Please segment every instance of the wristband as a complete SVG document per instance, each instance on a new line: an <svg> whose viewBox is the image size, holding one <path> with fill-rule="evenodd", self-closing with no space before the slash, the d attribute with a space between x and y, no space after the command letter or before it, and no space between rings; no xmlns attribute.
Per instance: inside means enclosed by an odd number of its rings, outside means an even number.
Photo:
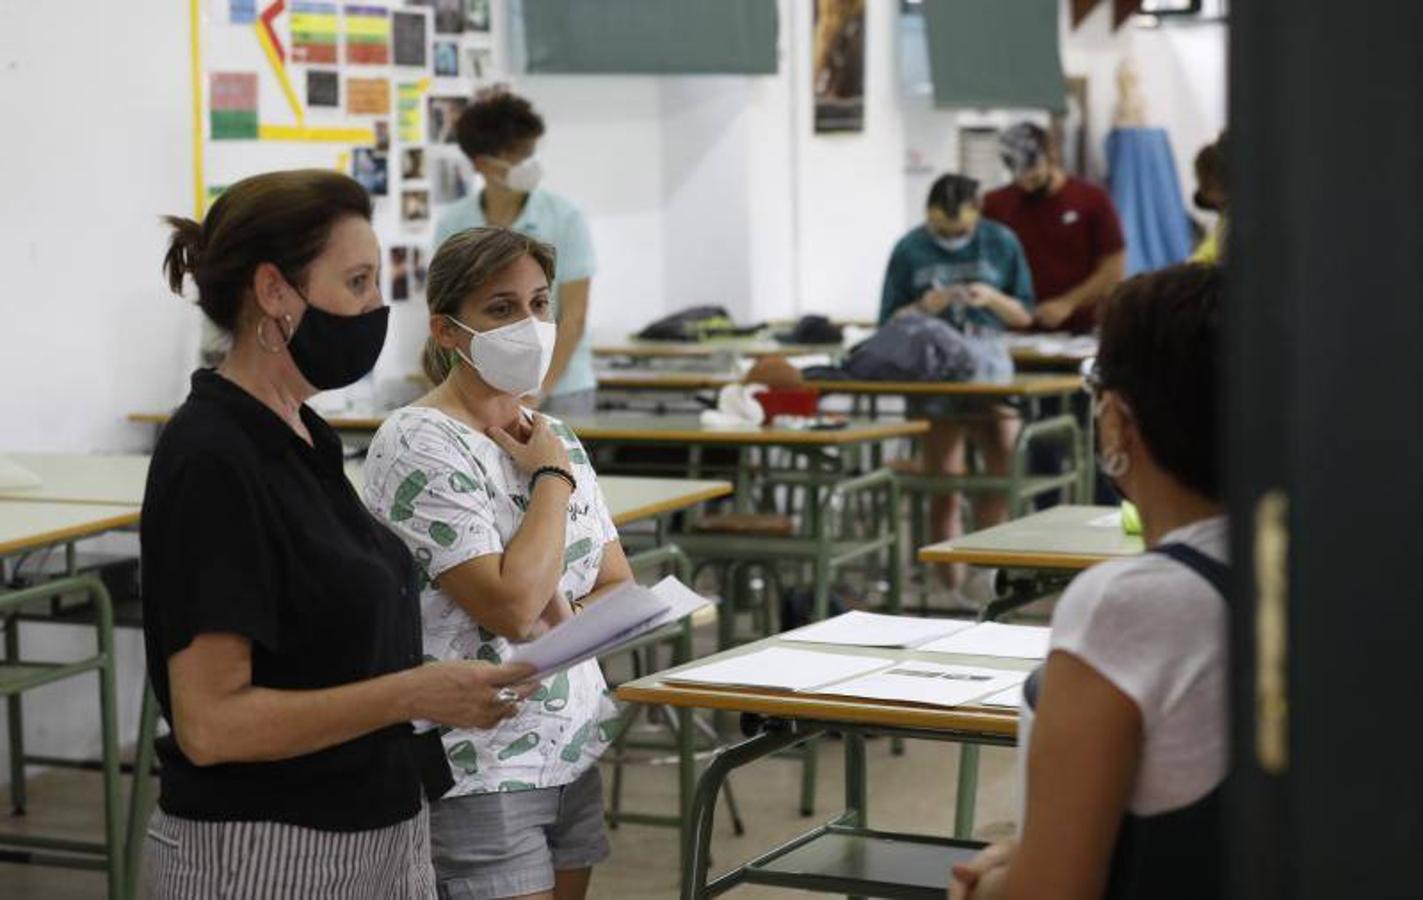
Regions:
<svg viewBox="0 0 1423 900"><path fill-rule="evenodd" d="M545 466L539 468L532 473L529 483L531 495L537 482L542 476L549 475L559 477L567 483L571 491L576 491L577 483L572 473L562 468L554 466Z"/></svg>

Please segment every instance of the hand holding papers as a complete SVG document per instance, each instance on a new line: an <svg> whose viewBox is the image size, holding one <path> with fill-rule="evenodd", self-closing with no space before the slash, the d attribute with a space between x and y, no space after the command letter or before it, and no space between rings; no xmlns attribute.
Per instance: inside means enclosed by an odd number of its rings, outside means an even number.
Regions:
<svg viewBox="0 0 1423 900"><path fill-rule="evenodd" d="M692 591L673 576L668 576L650 589L631 582L611 591L579 615L566 621L532 642L517 647L509 660L528 662L537 668L536 677L543 678L615 649L620 645L690 615L711 602Z"/></svg>

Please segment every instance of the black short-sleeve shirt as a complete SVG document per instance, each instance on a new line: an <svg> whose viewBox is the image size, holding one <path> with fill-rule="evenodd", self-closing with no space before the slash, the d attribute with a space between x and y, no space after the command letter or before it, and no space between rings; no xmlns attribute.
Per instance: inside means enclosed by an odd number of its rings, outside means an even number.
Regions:
<svg viewBox="0 0 1423 900"><path fill-rule="evenodd" d="M405 544L368 513L343 471L340 438L314 411L302 406L301 416L314 441L310 446L253 395L209 369L194 373L191 393L162 433L151 464L141 522L143 593L148 674L165 716L173 722L167 660L203 633L234 633L252 642L252 684L273 689L317 689L339 686L411 668L422 663L415 565ZM170 815L209 821L275 821L324 830L347 831L386 827L419 813L422 789L436 798L448 787L449 773L435 732L417 737L406 722L309 755L276 762L193 766L170 735L157 742L162 768L159 805Z"/></svg>

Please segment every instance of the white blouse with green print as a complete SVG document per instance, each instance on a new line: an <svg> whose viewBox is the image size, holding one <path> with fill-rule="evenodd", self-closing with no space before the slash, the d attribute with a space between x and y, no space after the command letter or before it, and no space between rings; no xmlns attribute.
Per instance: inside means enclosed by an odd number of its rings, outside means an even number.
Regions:
<svg viewBox="0 0 1423 900"><path fill-rule="evenodd" d="M364 471L366 505L408 543L421 573L421 608L425 657L440 660L475 659L497 662L510 656L511 642L484 629L435 583L443 572L470 559L502 552L521 525L529 500L527 478L518 471L510 457L490 439L436 409L409 406L392 414L377 432L368 453ZM545 681L516 715L490 730L449 730L442 736L456 784L447 796L554 787L571 783L593 765L607 745L616 712L597 662L589 661ZM558 588L570 600L587 595L596 583L604 545L618 537L586 453L570 429L550 417L550 426L566 445L577 483L568 508L564 569Z"/></svg>

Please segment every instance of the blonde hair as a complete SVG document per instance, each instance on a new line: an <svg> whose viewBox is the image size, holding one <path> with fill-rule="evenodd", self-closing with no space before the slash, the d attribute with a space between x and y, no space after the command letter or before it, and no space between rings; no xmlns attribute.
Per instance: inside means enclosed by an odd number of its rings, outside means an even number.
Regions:
<svg viewBox="0 0 1423 900"><path fill-rule="evenodd" d="M431 316L457 316L464 302L493 278L522 257L531 257L540 267L552 286L554 279L556 254L552 246L507 228L481 227L458 232L441 244L428 267L427 302ZM457 354L440 347L432 333L426 342L422 357L422 369L433 384L443 383L459 360Z"/></svg>

